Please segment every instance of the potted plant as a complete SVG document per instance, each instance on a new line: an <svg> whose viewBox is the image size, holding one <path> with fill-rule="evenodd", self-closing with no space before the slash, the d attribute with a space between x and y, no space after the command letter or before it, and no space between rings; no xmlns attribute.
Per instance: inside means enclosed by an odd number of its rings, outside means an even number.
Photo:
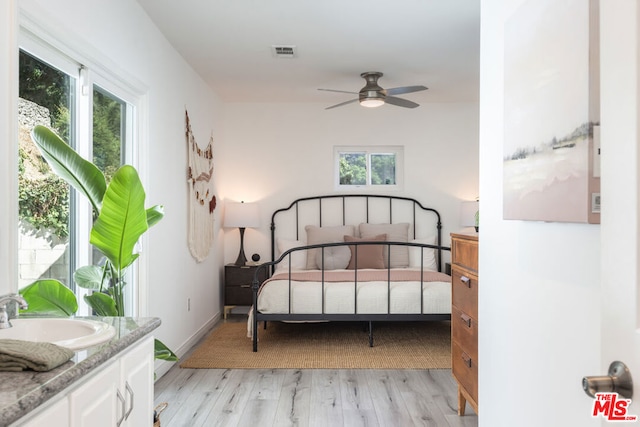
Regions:
<svg viewBox="0 0 640 427"><path fill-rule="evenodd" d="M104 255L104 263L81 267L74 272L74 280L78 286L92 291L83 298L98 316L125 316L125 310L123 294L126 271L140 255L134 252L134 248L141 235L164 217L163 206L144 207L146 195L136 169L129 165L120 166L107 186L105 176L96 166L79 155L54 132L43 126L36 126L32 132L32 139L54 172L87 198L93 207L94 221L90 235L90 243ZM77 311L77 301L74 294L61 282L51 279L37 280L20 291L29 304L28 313L70 316ZM161 342L155 339L155 358L174 361L179 358Z"/></svg>

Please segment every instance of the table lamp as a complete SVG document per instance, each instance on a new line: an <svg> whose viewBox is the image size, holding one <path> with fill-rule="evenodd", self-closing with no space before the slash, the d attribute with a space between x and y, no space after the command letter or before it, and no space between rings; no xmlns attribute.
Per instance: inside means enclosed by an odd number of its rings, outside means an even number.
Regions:
<svg viewBox="0 0 640 427"><path fill-rule="evenodd" d="M225 205L225 214L224 227L229 228L239 228L240 234L240 249L238 257L234 264L238 266L245 266L247 260L244 251L243 244L245 228L254 228L259 226L259 218L258 207L256 203L232 202L227 202Z"/></svg>

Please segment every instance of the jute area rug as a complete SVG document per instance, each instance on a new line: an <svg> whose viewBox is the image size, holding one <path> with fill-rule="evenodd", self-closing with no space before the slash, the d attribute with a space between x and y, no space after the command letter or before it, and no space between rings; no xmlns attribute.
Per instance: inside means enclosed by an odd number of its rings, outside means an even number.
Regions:
<svg viewBox="0 0 640 427"><path fill-rule="evenodd" d="M368 333L363 322L304 323L292 323L270 322L265 331L260 323L258 352L252 352L252 340L247 338L246 323L232 322L223 324L211 333L180 366L184 368L279 369L443 369L451 367L450 321L442 322L374 322L374 347L368 346Z"/></svg>

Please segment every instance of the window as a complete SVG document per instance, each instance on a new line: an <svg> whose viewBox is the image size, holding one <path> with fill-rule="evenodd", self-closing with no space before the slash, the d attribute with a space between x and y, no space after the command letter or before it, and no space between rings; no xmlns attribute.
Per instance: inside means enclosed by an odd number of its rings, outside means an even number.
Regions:
<svg viewBox="0 0 640 427"><path fill-rule="evenodd" d="M364 190L374 190L378 189L391 190L402 190L403 147L399 146L334 146L335 188L339 190L347 190L351 189Z"/></svg>
<svg viewBox="0 0 640 427"><path fill-rule="evenodd" d="M88 242L93 219L89 203L52 172L31 140L30 133L35 125L44 125L54 130L82 156L91 160L105 175L108 182L120 165L126 163L135 165L132 149L135 131L136 98L103 73L98 72L86 67L41 41L26 36L21 45L19 60L19 120L20 124L19 159L19 288L24 287L36 280L46 278L58 279L76 293L80 307L78 314L90 314L81 296L87 292L83 289L77 289L72 279L73 273L78 267L102 262ZM127 283L134 285L125 287L130 293L124 297L133 300L136 272L131 270ZM133 311L127 315L134 315L136 311L133 304L126 304Z"/></svg>

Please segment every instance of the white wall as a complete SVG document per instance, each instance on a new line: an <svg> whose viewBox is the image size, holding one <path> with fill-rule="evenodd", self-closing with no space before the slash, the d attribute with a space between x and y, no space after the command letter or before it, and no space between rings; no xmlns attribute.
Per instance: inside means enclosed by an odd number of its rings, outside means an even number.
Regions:
<svg viewBox="0 0 640 427"><path fill-rule="evenodd" d="M187 156L184 109L188 108L193 129L197 140L205 146L212 131L218 139L223 132L223 118L222 103L164 38L137 3L130 0L91 1L81 0L20 0L20 8L58 38L86 56L89 61L99 63L125 78L129 76L143 86L147 112L146 119L141 123L150 143L141 153L141 175L147 191L147 206L162 203L165 207L165 218L147 233L148 239L141 255L141 265L147 264L149 270L144 279L149 289L145 315L161 317L163 323L155 335L175 351L183 352L187 343L204 326L220 313L221 301L220 274L222 243L216 230L216 240L209 256L204 262L198 263L192 258L187 247L188 217ZM6 152L1 158L15 158L15 154ZM3 257L1 271L5 270L7 258ZM188 297L191 301L191 311L186 310ZM216 212L216 227L218 223L219 208ZM168 369L166 363L158 369ZM4 121L6 114L0 114ZM11 224L11 230L18 228Z"/></svg>
<svg viewBox="0 0 640 427"><path fill-rule="evenodd" d="M473 200L478 194L478 148L477 144L478 108L475 103L423 104L416 110L385 106L373 110L351 105L333 110L324 110L326 104L230 104L226 106L225 143L217 149L217 167L221 198L233 201L258 202L261 210L261 228L256 230L248 229L245 234L245 252L248 258L257 251L265 261L270 258L269 227L270 215L275 209L287 206L296 198L314 195L335 193L333 179L333 145L404 145L405 179L404 191L396 193L416 198L427 206L437 208L442 216L443 228L443 241L449 243L449 233L460 228L459 218L460 200ZM225 230L225 262L233 262L237 256L239 247L238 230Z"/></svg>
<svg viewBox="0 0 640 427"><path fill-rule="evenodd" d="M479 353L479 398L481 426L580 426L600 425L599 420L590 418L592 401L581 390L581 379L600 364L600 226L589 225L512 221L502 221L503 64L503 31L505 19L524 0L486 0L482 2L481 17L480 186L482 221L482 230L480 238Z"/></svg>
<svg viewBox="0 0 640 427"><path fill-rule="evenodd" d="M17 88L16 84L18 76L17 33L17 0L7 0L0 3L0 49L3 65L0 69L0 122L0 145L2 152L0 156L0 199L3 207L0 211L0 274L0 296L17 290L17 283L17 165L18 142L17 101Z"/></svg>

